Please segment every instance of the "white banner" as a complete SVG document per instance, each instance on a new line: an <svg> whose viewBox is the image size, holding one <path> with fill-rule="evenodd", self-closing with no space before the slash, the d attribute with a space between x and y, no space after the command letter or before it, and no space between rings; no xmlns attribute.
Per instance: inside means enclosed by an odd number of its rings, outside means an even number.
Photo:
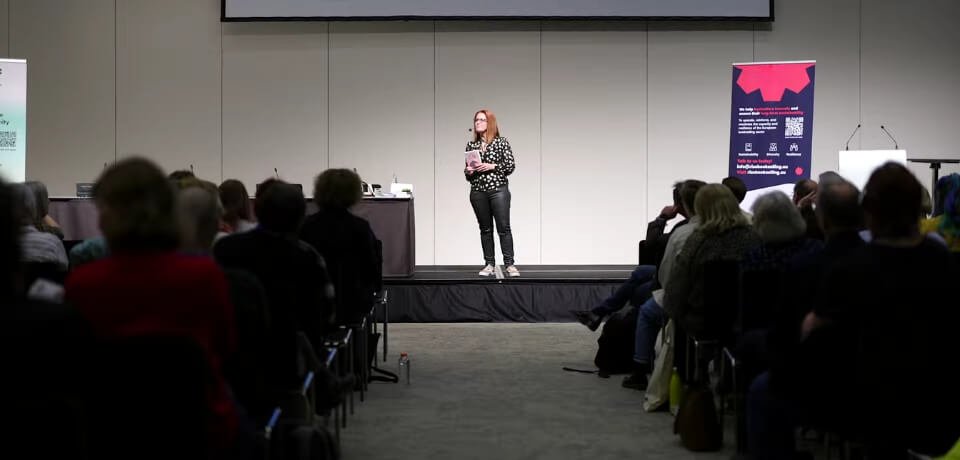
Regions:
<svg viewBox="0 0 960 460"><path fill-rule="evenodd" d="M0 59L0 177L9 182L21 182L25 180L26 128L27 71L26 60Z"/></svg>

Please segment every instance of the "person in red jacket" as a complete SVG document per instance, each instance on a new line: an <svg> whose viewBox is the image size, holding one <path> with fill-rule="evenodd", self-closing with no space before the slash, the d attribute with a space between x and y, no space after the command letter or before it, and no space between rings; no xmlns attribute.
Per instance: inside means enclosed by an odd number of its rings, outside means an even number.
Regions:
<svg viewBox="0 0 960 460"><path fill-rule="evenodd" d="M187 255L177 252L179 243L175 192L163 172L151 162L138 158L130 158L117 163L102 173L93 190L101 228L110 250L110 256L77 268L68 278L65 287L65 299L77 308L90 324L96 337L105 340L145 336L172 336L193 338L206 353L214 378L207 390L209 408L212 414L209 432L210 447L215 451L228 451L237 438L238 415L223 376L222 364L234 352L235 336L233 308L229 300L227 281L222 271L211 258Z"/></svg>

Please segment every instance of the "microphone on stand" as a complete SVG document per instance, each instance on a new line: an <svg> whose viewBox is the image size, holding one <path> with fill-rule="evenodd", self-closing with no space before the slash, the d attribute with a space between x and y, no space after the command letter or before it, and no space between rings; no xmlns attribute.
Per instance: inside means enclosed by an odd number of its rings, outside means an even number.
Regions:
<svg viewBox="0 0 960 460"><path fill-rule="evenodd" d="M890 132L886 129L884 125L880 125L881 129L884 133L886 133L889 138L894 141L895 145L895 150L899 150L898 142L896 140Z"/></svg>
<svg viewBox="0 0 960 460"><path fill-rule="evenodd" d="M275 168L277 167L273 168L275 173L275 177L276 179L280 179L279 176L277 168Z"/></svg>
<svg viewBox="0 0 960 460"><path fill-rule="evenodd" d="M861 124L858 124L846 142L845 146L845 150L849 151L849 144L852 139L859 129L861 128Z"/></svg>

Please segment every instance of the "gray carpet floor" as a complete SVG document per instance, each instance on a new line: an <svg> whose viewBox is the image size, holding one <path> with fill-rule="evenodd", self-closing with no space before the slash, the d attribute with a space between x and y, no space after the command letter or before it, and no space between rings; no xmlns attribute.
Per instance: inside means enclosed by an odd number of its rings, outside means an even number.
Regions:
<svg viewBox="0 0 960 460"><path fill-rule="evenodd" d="M642 410L642 392L621 388L621 375L604 380L594 375L561 371L562 366L592 369L598 334L577 323L510 324L396 324L390 326L390 356L385 368L396 372L399 352L408 352L411 360L411 384L372 383L367 401L359 406L342 435L343 459L370 459L727 459L733 454L729 419L724 451L700 455L686 451L672 432L672 417L667 413L647 413Z"/></svg>

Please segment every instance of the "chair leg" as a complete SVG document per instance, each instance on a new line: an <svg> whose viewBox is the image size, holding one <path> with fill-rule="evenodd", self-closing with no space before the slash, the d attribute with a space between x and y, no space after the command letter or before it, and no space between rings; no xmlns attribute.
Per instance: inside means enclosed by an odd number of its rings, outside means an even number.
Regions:
<svg viewBox="0 0 960 460"><path fill-rule="evenodd" d="M349 359L348 368L348 375L352 375L356 377L354 361L355 357L356 337L353 337L348 345L348 355ZM349 403L350 407L350 415L354 415L354 391L350 390L350 399Z"/></svg>
<svg viewBox="0 0 960 460"><path fill-rule="evenodd" d="M375 336L379 332L376 317L375 310L370 319L370 325L372 328L372 332ZM373 357L373 366L376 367L379 365L379 353L377 353L377 350L374 350Z"/></svg>
<svg viewBox="0 0 960 460"><path fill-rule="evenodd" d="M361 362L360 367L355 373L360 381L359 389L360 393L360 399L361 403L365 401L366 383L366 378L364 369L366 365L362 362L365 355L365 343L367 338L365 326L361 324L361 327L356 329L354 337L355 341L358 337L361 339L358 344L359 348L359 354Z"/></svg>
<svg viewBox="0 0 960 460"><path fill-rule="evenodd" d="M389 332L390 324L390 303L384 295L383 304L383 363L389 362L387 360L387 347L390 342L390 336Z"/></svg>

